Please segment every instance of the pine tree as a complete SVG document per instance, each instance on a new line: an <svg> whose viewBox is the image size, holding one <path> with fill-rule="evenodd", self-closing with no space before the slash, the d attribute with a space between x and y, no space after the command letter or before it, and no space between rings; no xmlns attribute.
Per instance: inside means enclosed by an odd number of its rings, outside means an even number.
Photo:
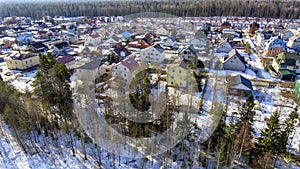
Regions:
<svg viewBox="0 0 300 169"><path fill-rule="evenodd" d="M284 125L281 135L280 149L282 149L282 153L284 153L286 149L287 144L288 146L289 135L294 131L295 127L295 123L297 122L297 118L299 117L298 112L298 106L293 109L295 110L291 112L288 117L284 122L283 125Z"/></svg>
<svg viewBox="0 0 300 169"><path fill-rule="evenodd" d="M281 127L279 121L280 116L278 111L277 111L273 113L271 117L267 123L267 127L261 132L261 136L258 140L258 142L256 145L256 161L259 161L260 158L262 158L269 152L274 155L278 155L278 154L282 153L283 150L281 146L280 147L281 135Z"/></svg>

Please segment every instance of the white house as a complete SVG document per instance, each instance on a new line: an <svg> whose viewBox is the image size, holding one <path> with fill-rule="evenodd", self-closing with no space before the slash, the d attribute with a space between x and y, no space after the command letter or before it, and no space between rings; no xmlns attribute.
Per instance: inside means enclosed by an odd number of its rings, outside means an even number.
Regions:
<svg viewBox="0 0 300 169"><path fill-rule="evenodd" d="M101 37L100 35L96 33L96 34L89 35L85 37L85 41L84 45L87 46L99 46L101 43Z"/></svg>
<svg viewBox="0 0 300 169"><path fill-rule="evenodd" d="M133 56L132 58L128 58L123 60L114 66L112 70L113 71L112 73L114 77L121 77L126 83L129 82L130 84L130 80L132 77L132 73L139 65L137 61L136 62Z"/></svg>
<svg viewBox="0 0 300 169"><path fill-rule="evenodd" d="M164 28L165 27L159 27L161 28L157 29L155 33L158 35L167 36L169 35L169 31Z"/></svg>
<svg viewBox="0 0 300 169"><path fill-rule="evenodd" d="M217 52L221 53L222 52L228 53L229 52L233 49L231 45L227 40L227 39L223 41L218 45Z"/></svg>
<svg viewBox="0 0 300 169"><path fill-rule="evenodd" d="M148 47L148 48L142 50L141 53L141 61L144 62L158 63L162 63L165 57L164 58L165 52L164 54L165 50L158 44L156 44L156 45Z"/></svg>
<svg viewBox="0 0 300 169"><path fill-rule="evenodd" d="M193 47L194 49L199 50L205 50L207 45L206 41L203 39L195 39L197 38L193 39L189 41L189 45Z"/></svg>

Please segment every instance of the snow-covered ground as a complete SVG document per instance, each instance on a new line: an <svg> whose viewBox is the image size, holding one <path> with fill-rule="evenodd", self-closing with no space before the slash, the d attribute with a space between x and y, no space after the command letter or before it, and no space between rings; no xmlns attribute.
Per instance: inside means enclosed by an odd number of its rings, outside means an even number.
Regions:
<svg viewBox="0 0 300 169"><path fill-rule="evenodd" d="M33 90L32 83L37 72L37 70L26 70L28 71L12 70L8 69L6 63L4 62L2 63L0 63L0 69L2 69L1 76L2 77L4 81L9 81L9 83L13 85L18 91L23 93L27 91L31 91Z"/></svg>

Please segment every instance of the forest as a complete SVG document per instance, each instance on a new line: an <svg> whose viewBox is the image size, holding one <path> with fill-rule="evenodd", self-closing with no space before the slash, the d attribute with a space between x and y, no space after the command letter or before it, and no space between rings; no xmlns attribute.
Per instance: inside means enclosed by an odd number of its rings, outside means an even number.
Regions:
<svg viewBox="0 0 300 169"><path fill-rule="evenodd" d="M300 1L219 1L145 1L95 1L55 2L48 2L43 1L39 2L29 2L25 3L19 2L0 2L0 17L17 16L28 16L38 20L47 15L52 16L65 16L69 17L82 16L125 16L131 14L145 12L161 12L181 17L218 16L235 16L273 18L298 19L300 11Z"/></svg>

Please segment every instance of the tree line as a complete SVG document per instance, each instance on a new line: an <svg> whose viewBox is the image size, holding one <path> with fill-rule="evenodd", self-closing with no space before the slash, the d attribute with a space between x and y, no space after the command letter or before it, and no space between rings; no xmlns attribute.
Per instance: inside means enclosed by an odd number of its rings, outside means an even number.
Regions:
<svg viewBox="0 0 300 169"><path fill-rule="evenodd" d="M210 16L237 16L269 18L268 17L274 18L297 19L299 18L300 8L300 2L298 1L236 1L170 1L107 1L109 2L101 1L100 2L90 1L86 2L48 2L6 3L4 2L0 3L0 17L17 16L28 16L37 19L41 19L42 16L65 16L69 17L76 16L124 16L136 13L147 12L158 12L165 13L180 17L184 17L191 16L189 17Z"/></svg>

